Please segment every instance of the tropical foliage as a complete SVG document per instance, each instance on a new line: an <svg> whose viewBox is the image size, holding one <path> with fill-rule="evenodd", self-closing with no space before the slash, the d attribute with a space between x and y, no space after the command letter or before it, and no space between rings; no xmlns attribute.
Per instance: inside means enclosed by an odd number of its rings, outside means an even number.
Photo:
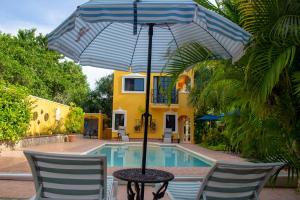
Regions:
<svg viewBox="0 0 300 200"><path fill-rule="evenodd" d="M111 119L112 112L113 92L113 73L109 75L101 78L96 82L96 86L95 89L90 92L85 102L84 106L84 110L85 112L96 113L100 112L107 115L109 119L110 117Z"/></svg>
<svg viewBox="0 0 300 200"><path fill-rule="evenodd" d="M70 111L67 116L65 121L65 125L67 132L71 134L74 133L78 133L81 131L83 124L84 117L84 113L82 108L78 107L73 103L71 103L70 106Z"/></svg>
<svg viewBox="0 0 300 200"><path fill-rule="evenodd" d="M190 95L190 101L197 109L200 114L209 112L217 114L224 112L226 126L224 132L229 141L230 149L241 154L246 157L269 161L286 161L293 169L300 169L299 159L300 155L299 147L300 141L300 4L299 0L219 0L216 7L207 0L197 0L197 2L235 22L252 34L252 38L247 47L244 56L237 62L233 64L230 60L220 60L211 52L198 43L187 44L172 54L169 67L174 81L185 70L192 67L195 72L195 86Z"/></svg>
<svg viewBox="0 0 300 200"><path fill-rule="evenodd" d="M0 117L0 142L10 142L14 143L21 139L25 134L28 128L31 117L31 104L29 101L27 94L28 94L25 88L21 87L14 86L0 81L0 110L1 108Z"/></svg>
<svg viewBox="0 0 300 200"><path fill-rule="evenodd" d="M37 96L62 103L69 104L70 102L74 102L78 105L82 105L88 93L88 86L86 78L83 74L80 66L66 60L58 53L47 49L47 44L46 37L42 35L36 35L34 29L32 30L20 30L16 36L0 33L0 78L11 84L20 85L26 87L31 95Z"/></svg>

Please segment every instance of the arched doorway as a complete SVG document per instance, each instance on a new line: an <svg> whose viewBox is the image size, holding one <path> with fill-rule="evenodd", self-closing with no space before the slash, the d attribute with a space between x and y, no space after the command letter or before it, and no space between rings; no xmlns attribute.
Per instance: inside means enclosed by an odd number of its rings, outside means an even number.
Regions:
<svg viewBox="0 0 300 200"><path fill-rule="evenodd" d="M189 117L185 115L181 115L183 116L180 116L178 120L179 122L179 137L181 142L184 143L191 143L191 122Z"/></svg>

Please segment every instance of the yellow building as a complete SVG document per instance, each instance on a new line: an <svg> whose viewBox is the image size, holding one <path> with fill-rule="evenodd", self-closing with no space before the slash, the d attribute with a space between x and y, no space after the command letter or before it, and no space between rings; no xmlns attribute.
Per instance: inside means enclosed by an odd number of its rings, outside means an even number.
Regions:
<svg viewBox="0 0 300 200"><path fill-rule="evenodd" d="M193 73L189 72L181 76L178 82L172 91L170 98L167 97L166 90L170 83L170 77L157 73L151 73L151 84L150 88L151 92L150 103L150 113L152 116L152 121L150 124L148 137L152 139L163 139L164 128L173 128L173 139L180 139L180 142L193 143L194 139L194 110L188 103L188 89L193 83ZM142 73L134 73L118 71L114 71L114 81L112 129L113 138L117 138L117 130L119 126L125 126L129 138L143 138L143 124L142 115L145 111L146 78L146 74Z"/></svg>

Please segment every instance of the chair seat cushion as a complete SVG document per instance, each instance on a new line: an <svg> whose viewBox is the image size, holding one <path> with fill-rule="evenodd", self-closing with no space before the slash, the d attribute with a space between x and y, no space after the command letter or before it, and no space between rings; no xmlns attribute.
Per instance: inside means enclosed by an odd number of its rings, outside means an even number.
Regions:
<svg viewBox="0 0 300 200"><path fill-rule="evenodd" d="M174 181L170 181L168 187L167 192L171 200L195 200L197 197L199 190L201 186L201 182L199 181L190 182Z"/></svg>

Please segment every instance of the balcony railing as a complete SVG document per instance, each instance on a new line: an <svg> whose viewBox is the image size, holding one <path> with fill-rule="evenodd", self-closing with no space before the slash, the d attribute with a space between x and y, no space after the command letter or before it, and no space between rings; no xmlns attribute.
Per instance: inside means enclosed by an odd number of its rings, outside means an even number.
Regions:
<svg viewBox="0 0 300 200"><path fill-rule="evenodd" d="M171 95L168 96L168 94L162 93L160 90L156 89L152 89L152 103L155 104L178 104L178 92L176 91L172 92Z"/></svg>

